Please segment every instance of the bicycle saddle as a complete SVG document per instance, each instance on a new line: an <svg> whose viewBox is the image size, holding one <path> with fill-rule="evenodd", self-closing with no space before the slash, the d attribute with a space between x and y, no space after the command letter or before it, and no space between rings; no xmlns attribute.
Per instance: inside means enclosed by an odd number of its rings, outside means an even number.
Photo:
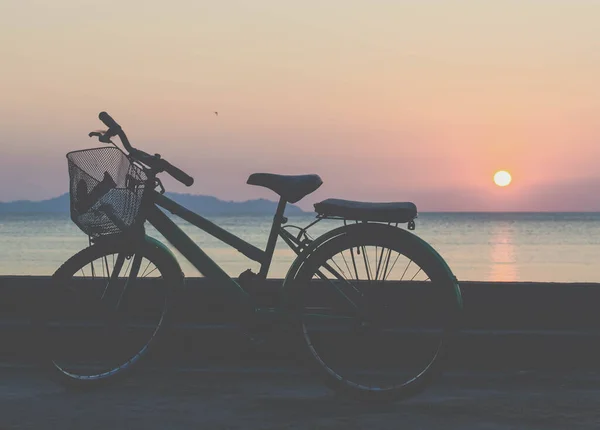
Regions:
<svg viewBox="0 0 600 430"><path fill-rule="evenodd" d="M266 173L256 173L249 176L247 184L265 187L273 191L288 202L293 203L297 202L307 195L313 192L322 185L322 180L317 174L299 175L282 175Z"/></svg>

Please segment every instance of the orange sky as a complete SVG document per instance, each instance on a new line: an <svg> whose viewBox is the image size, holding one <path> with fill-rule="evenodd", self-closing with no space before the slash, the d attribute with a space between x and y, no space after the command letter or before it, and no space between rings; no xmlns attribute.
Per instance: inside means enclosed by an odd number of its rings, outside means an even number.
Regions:
<svg viewBox="0 0 600 430"><path fill-rule="evenodd" d="M169 1L11 0L0 2L0 126L3 155L0 159L0 200L52 198L67 190L66 151L95 145L85 135L100 126L96 114L104 109L120 121L137 147L159 153L192 174L197 180L191 190L165 179L170 190L215 195L224 199L275 198L269 191L244 185L248 174L257 171L285 173L319 173L325 182L319 191L302 202L305 209L318 199L333 197L382 201L414 200L421 210L600 210L600 15L600 2L578 0L428 1L225 1ZM492 174L501 168L512 172L514 183L503 189L493 186Z"/></svg>

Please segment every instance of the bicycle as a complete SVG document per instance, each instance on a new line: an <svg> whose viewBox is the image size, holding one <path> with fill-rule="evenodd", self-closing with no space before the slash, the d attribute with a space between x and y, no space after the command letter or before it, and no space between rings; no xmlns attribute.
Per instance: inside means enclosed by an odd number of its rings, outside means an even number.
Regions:
<svg viewBox="0 0 600 430"><path fill-rule="evenodd" d="M122 128L104 111L98 116L108 129L88 134L111 146L68 152L71 218L80 229L89 236L90 245L70 258L53 274L53 292L62 305L47 321L50 361L63 383L79 386L92 385L127 374L148 351L168 324L170 306L184 283L184 275L174 255L163 243L145 234L146 221L208 279L233 293L238 325L253 341L261 335L261 315L275 316L268 329L279 329L298 340L299 354L324 382L336 392L370 400L407 398L420 392L440 373L449 341L457 330L462 301L458 282L443 258L432 247L413 233L418 208L412 203L364 203L329 198L315 205L316 219L306 227L286 225L285 208L319 188L322 182L318 175L289 176L260 173L251 175L246 183L269 188L280 196L265 250L258 248L166 197L158 174L165 172L188 187L194 179L157 154L151 155L132 146ZM247 269L236 281L222 269L169 218L161 208L207 232L261 265L258 274ZM279 236L297 255L283 281L279 303L273 308L258 308L247 289L266 280ZM339 226L314 239L307 229L325 219L341 222ZM144 306L136 306L135 298L144 295ZM124 152L111 139L116 136L121 140ZM398 227L407 222L408 230ZM398 348L409 341L410 347Z"/></svg>

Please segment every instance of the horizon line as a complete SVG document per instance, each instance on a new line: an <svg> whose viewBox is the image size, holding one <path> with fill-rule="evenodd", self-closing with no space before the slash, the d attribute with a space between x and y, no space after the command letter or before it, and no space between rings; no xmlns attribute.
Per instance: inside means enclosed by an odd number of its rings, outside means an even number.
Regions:
<svg viewBox="0 0 600 430"><path fill-rule="evenodd" d="M418 210L418 214L548 214L552 213L557 214L600 214L600 210L580 210L576 211L554 210L546 210L497 210L497 211L483 210ZM278 201L260 197L244 200L225 200L215 195L187 193L168 191L165 193L194 196L195 197L211 197L226 203L244 203L252 201L266 201L277 205ZM57 196L39 200L34 200L26 199L6 201L0 201L0 204L6 204L27 202L30 203L39 203L59 198L65 196L69 196L68 191ZM317 213L313 210L306 210L296 204L287 203L306 214ZM12 214L26 213L25 212L14 212L3 212ZM52 213L45 211L38 212L27 212L30 213ZM373 204L378 202L369 202Z"/></svg>

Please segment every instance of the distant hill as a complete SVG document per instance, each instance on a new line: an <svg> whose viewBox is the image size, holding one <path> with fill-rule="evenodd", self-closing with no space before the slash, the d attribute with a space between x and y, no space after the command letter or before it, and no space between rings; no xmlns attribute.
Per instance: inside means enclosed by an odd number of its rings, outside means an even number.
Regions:
<svg viewBox="0 0 600 430"><path fill-rule="evenodd" d="M277 202L264 199L255 199L242 202L224 201L212 196L197 195L176 193L166 193L165 195L175 201L193 211L205 215L241 215L248 214L267 215L274 214L277 206ZM0 202L0 213L69 213L69 195L66 193L61 196L46 200L40 201L34 201L24 200L8 202ZM299 214L305 212L295 205L288 205L286 209L286 214Z"/></svg>
<svg viewBox="0 0 600 430"><path fill-rule="evenodd" d="M68 194L63 194L61 196L46 200L40 201L36 201L22 200L10 202L0 202L0 213L34 213L32 212L41 213L69 213L69 198Z"/></svg>

